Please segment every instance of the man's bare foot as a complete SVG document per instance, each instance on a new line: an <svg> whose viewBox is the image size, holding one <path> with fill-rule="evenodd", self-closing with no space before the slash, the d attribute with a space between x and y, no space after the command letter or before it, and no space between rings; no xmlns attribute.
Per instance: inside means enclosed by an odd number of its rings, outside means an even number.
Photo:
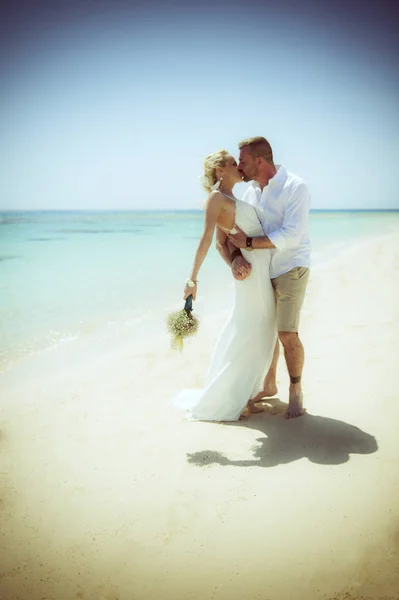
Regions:
<svg viewBox="0 0 399 600"><path fill-rule="evenodd" d="M255 406L256 402L258 402L259 401L255 399L257 398L255 398L248 401L247 407L251 414L255 414L257 413L264 412L264 408L262 407Z"/></svg>
<svg viewBox="0 0 399 600"><path fill-rule="evenodd" d="M290 392L289 402L288 407L284 415L285 418L289 419L298 417L303 415L307 411L303 407L303 396L302 392Z"/></svg>
<svg viewBox="0 0 399 600"><path fill-rule="evenodd" d="M262 391L263 397L270 397L274 396L278 393L278 389L276 383L269 383L271 384L265 383L263 393Z"/></svg>
<svg viewBox="0 0 399 600"><path fill-rule="evenodd" d="M263 391L259 393L255 396L256 397L250 399L248 402L249 405L249 403L254 404L262 401L262 400L265 396L263 392Z"/></svg>
<svg viewBox="0 0 399 600"><path fill-rule="evenodd" d="M278 393L278 391L277 387L274 383L273 385L265 386L264 390L263 390L250 400L250 402L255 403L260 402L262 399L274 396Z"/></svg>

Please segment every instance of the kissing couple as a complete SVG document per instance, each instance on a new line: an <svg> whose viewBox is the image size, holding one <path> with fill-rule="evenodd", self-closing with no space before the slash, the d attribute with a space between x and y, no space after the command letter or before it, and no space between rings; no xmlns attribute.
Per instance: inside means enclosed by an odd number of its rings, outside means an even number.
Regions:
<svg viewBox="0 0 399 600"><path fill-rule="evenodd" d="M188 411L190 419L205 421L237 421L245 414L263 411L258 404L263 398L277 395L276 372L281 342L290 381L286 418L294 418L305 414L301 381L304 362L304 349L298 334L300 313L309 276L310 256L309 223L310 199L307 185L301 178L288 171L281 165L275 165L271 145L264 137L252 137L239 142L239 163L224 149L208 155L204 162L203 184L209 195L206 201L204 230L196 251L192 270L184 288L184 300L191 294L195 302L198 286L198 274L212 242L216 228L216 243L218 251L231 270L235 281L233 306L230 315L219 336L214 349L204 390L182 390L174 401L178 406ZM235 197L233 191L235 183L250 182L241 200Z"/></svg>

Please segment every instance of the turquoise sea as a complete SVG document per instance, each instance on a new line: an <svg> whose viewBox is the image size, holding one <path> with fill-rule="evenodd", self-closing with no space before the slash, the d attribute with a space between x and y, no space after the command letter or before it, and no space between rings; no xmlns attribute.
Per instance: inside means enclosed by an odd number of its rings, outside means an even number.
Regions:
<svg viewBox="0 0 399 600"><path fill-rule="evenodd" d="M203 211L127 212L39 211L35 212L0 212L0 369L9 366L23 356L72 340L100 328L117 326L125 330L127 335L139 338L170 311L180 306L184 282L190 271L194 254L203 227ZM311 211L311 233L314 265L326 263L350 246L385 233L399 231L399 211ZM213 247L200 273L198 309L204 311L217 310L231 302L225 298L231 288L231 274Z"/></svg>

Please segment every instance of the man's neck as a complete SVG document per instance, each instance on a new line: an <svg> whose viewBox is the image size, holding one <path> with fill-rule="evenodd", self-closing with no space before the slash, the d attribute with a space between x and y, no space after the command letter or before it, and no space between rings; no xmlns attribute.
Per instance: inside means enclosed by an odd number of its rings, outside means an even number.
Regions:
<svg viewBox="0 0 399 600"><path fill-rule="evenodd" d="M262 191L263 191L264 187L266 187L271 179L275 176L277 172L277 167L273 164L269 166L260 174L259 175L256 180L258 183Z"/></svg>

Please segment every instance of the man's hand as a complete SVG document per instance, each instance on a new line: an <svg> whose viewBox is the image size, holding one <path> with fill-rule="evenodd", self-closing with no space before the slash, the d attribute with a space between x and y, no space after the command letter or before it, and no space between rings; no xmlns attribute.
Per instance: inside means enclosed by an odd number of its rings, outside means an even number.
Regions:
<svg viewBox="0 0 399 600"><path fill-rule="evenodd" d="M227 234L227 235L232 244L238 248L245 248L246 244L247 234L237 226L235 225L234 224L234 229L238 232L234 234L228 233Z"/></svg>
<svg viewBox="0 0 399 600"><path fill-rule="evenodd" d="M238 280L243 280L247 278L251 273L252 265L248 262L241 256L238 256L233 259L231 267L234 278Z"/></svg>

